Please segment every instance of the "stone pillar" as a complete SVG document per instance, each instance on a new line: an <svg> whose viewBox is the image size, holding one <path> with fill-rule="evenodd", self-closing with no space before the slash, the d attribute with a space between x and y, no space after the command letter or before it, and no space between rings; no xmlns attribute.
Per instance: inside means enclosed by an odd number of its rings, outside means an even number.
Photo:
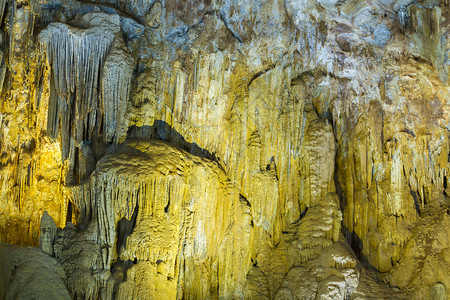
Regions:
<svg viewBox="0 0 450 300"><path fill-rule="evenodd" d="M54 253L53 248L54 241L57 234L57 227L53 219L48 213L49 212L45 211L41 219L40 228L40 234L39 243L41 250L51 256L53 256Z"/></svg>

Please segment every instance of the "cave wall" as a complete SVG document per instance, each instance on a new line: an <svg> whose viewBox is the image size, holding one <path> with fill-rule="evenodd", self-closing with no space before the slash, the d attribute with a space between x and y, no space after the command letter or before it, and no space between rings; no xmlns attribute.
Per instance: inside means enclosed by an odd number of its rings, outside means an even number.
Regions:
<svg viewBox="0 0 450 300"><path fill-rule="evenodd" d="M329 285L340 295L373 292L362 289L370 278L359 262L386 274L389 283L419 298L450 289L448 187L449 127L449 1L246 1L97 1L42 0L36 1L1 1L1 143L2 158L0 212L0 241L13 244L38 245L41 218L46 210L62 230L54 242L54 254L69 271L80 248L91 251L65 280L72 295L121 295L140 299L167 294L173 297L283 297L283 293L324 294ZM326 261L333 252L341 252L348 264L339 265ZM302 290L294 283L312 272L317 275ZM314 231L329 221L329 227ZM70 221L78 227L65 226Z"/></svg>

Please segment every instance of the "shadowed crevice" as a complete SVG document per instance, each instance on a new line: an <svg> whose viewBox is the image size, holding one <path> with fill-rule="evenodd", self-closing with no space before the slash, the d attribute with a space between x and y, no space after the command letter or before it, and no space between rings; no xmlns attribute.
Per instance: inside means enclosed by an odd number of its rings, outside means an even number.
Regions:
<svg viewBox="0 0 450 300"><path fill-rule="evenodd" d="M178 132L166 122L161 120L156 120L152 126L145 125L143 126L131 126L128 131L127 135L127 139L153 139L162 140L167 142L172 145L177 147L193 155L211 160L216 162L221 170L225 172L225 171L219 158L213 153L199 146L194 142L189 142Z"/></svg>
<svg viewBox="0 0 450 300"><path fill-rule="evenodd" d="M116 251L118 256L120 256L120 251L121 247L126 247L126 240L128 236L132 233L135 226L139 208L137 204L136 204L135 208L131 217L130 220L126 219L125 217L119 220L117 226L117 238Z"/></svg>

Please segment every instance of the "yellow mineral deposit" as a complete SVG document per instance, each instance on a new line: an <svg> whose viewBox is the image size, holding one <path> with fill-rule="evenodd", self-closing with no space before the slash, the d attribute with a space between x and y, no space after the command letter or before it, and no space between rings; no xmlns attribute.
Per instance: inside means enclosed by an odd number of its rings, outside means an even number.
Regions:
<svg viewBox="0 0 450 300"><path fill-rule="evenodd" d="M450 6L448 0L373 0L249 0L187 1L119 0L0 0L0 185L0 300L9 299L450 299L450 144Z"/></svg>

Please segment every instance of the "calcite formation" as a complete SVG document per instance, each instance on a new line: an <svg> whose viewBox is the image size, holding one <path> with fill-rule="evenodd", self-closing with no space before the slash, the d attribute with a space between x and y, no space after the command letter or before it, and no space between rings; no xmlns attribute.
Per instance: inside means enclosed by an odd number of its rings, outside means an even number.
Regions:
<svg viewBox="0 0 450 300"><path fill-rule="evenodd" d="M0 294L3 299L70 299L70 295L63 281L66 276L59 262L37 248L4 244L0 242Z"/></svg>
<svg viewBox="0 0 450 300"><path fill-rule="evenodd" d="M51 70L50 89L47 128L47 134L52 138L56 138L60 131L61 149L61 156L63 160L68 159L69 163L68 170L75 173L78 182L88 174L78 174L74 168L82 172L87 166L75 166L75 158L84 159L83 153L77 157L76 149L81 147L82 141L91 141L95 135L99 136L100 127L103 131L102 141L110 142L114 139L116 143L124 139L124 132L123 127L126 104L130 85L133 60L124 44L120 29L120 17L116 15L111 15L99 13L88 13L72 21L74 25L82 26L87 28L74 28L62 23L52 23L38 35Z"/></svg>
<svg viewBox="0 0 450 300"><path fill-rule="evenodd" d="M53 249L55 238L57 234L57 227L53 219L49 215L47 211L44 211L44 213L41 220L40 227L40 234L39 243L41 250L51 256L53 256L54 252L54 249Z"/></svg>
<svg viewBox="0 0 450 300"><path fill-rule="evenodd" d="M389 1L333 0L168 1L145 0L0 0L0 151L0 299L220 299L356 299L377 298L448 299L450 295L450 182L449 175L450 87L450 10L448 0Z"/></svg>

